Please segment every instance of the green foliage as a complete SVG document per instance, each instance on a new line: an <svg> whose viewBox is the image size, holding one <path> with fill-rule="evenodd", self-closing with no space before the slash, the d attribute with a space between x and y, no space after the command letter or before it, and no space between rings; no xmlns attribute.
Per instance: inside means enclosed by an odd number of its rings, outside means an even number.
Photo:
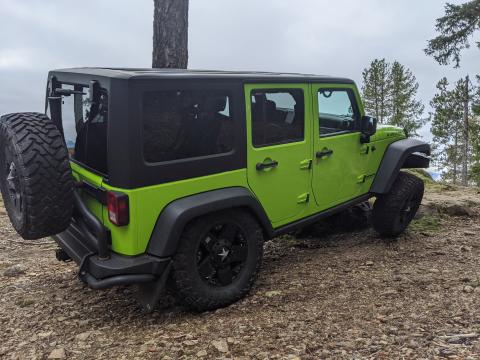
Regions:
<svg viewBox="0 0 480 360"><path fill-rule="evenodd" d="M362 90L364 105L367 112L375 116L380 123L395 125L403 128L408 135L417 135L417 130L424 124L426 120L421 118L424 110L424 105L416 99L419 86L413 73L403 65L396 61L392 64L388 63L385 59L376 59L371 62L370 66L362 71L363 79Z"/></svg>
<svg viewBox="0 0 480 360"><path fill-rule="evenodd" d="M429 184L433 184L437 183L435 181L427 170L420 168L417 169L413 168L414 169L409 169L403 170L414 175L421 179L428 187Z"/></svg>
<svg viewBox="0 0 480 360"><path fill-rule="evenodd" d="M410 225L410 229L414 231L414 232L425 233L434 232L438 230L439 230L441 224L441 220L440 216L436 215L426 215L418 219L414 219Z"/></svg>
<svg viewBox="0 0 480 360"><path fill-rule="evenodd" d="M433 137L433 147L432 145L434 163L438 168L442 169L442 179L457 185L460 174L462 164L465 161L462 150L465 145L465 126L463 117L464 115L465 92L466 80L462 79L456 82L454 86L450 87L448 80L444 78L437 83L437 92L430 103L433 110L431 114L431 130ZM470 156L467 164L470 169L469 174L469 180L476 184L480 184L480 138L479 131L480 129L479 118L470 111L468 134L470 141L468 149ZM469 103L472 111L476 98L472 91L469 95Z"/></svg>
<svg viewBox="0 0 480 360"><path fill-rule="evenodd" d="M455 67L459 67L460 61L460 54L463 49L470 48L469 39L476 31L480 30L480 0L474 0L458 5L447 3L445 7L445 15L437 20L436 25L436 29L439 35L428 42L428 46L425 50L426 55L433 56L440 65L447 65L454 60ZM477 45L480 49L480 42L477 42Z"/></svg>
<svg viewBox="0 0 480 360"><path fill-rule="evenodd" d="M474 114L471 119L470 124L471 132L471 163L472 163L470 168L469 177L470 182L480 187L480 111L475 110L475 104L473 107ZM480 85L478 88L478 93L475 100L477 104L480 102ZM480 84L480 78L479 81Z"/></svg>
<svg viewBox="0 0 480 360"><path fill-rule="evenodd" d="M458 84L454 90L449 89L449 83L446 78L442 78L437 84L437 92L432 100L430 104L433 110L431 117L431 130L433 137L433 157L434 163L438 168L442 169L442 178L455 184L457 183L458 175L461 162L460 158L461 152L461 146L460 142L463 108L462 103L458 101Z"/></svg>
<svg viewBox="0 0 480 360"><path fill-rule="evenodd" d="M389 95L391 91L390 81L391 75L391 71L390 66L385 59L374 59L371 63L369 68L364 69L362 74L363 78L362 92L365 109L366 109L377 118L380 123L385 123L390 116Z"/></svg>
<svg viewBox="0 0 480 360"><path fill-rule="evenodd" d="M478 75L476 76L478 84L477 88L477 92L473 100L472 110L474 115L478 117L480 117L480 75Z"/></svg>
<svg viewBox="0 0 480 360"><path fill-rule="evenodd" d="M402 127L406 131L407 135L417 135L417 130L426 123L426 119L421 118L424 111L424 106L420 101L416 100L419 85L411 71L395 60L391 68L391 99L390 99L392 115L389 122L390 124Z"/></svg>

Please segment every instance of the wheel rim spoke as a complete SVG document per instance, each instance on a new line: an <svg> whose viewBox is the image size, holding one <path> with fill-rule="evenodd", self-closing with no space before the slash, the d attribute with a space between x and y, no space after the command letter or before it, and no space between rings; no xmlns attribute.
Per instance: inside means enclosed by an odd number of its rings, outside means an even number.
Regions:
<svg viewBox="0 0 480 360"><path fill-rule="evenodd" d="M236 234L238 230L236 226L235 225L231 223L228 223L224 225L219 235L220 238L229 239L234 239Z"/></svg>
<svg viewBox="0 0 480 360"><path fill-rule="evenodd" d="M212 248L215 243L217 240L217 239L213 234L209 233L208 233L202 242L203 245L207 251L207 252L211 253L212 252Z"/></svg>
<svg viewBox="0 0 480 360"><path fill-rule="evenodd" d="M231 250L232 254L231 255L231 262L244 262L247 258L248 250L246 246L237 245L233 245Z"/></svg>
<svg viewBox="0 0 480 360"><path fill-rule="evenodd" d="M233 283L242 271L248 256L248 247L244 232L240 226L232 221L224 221L226 222L216 224L211 227L201 241L198 249L197 258L197 266L198 272L203 281L211 286L218 287L227 286Z"/></svg>
<svg viewBox="0 0 480 360"><path fill-rule="evenodd" d="M411 196L405 201L405 203L400 213L400 223L403 224L408 221L409 217L412 212L413 204L414 206L414 201Z"/></svg>
<svg viewBox="0 0 480 360"><path fill-rule="evenodd" d="M209 278L215 273L215 269L212 264L212 260L210 255L209 255L203 259L198 266L199 273L201 277L205 278Z"/></svg>
<svg viewBox="0 0 480 360"><path fill-rule="evenodd" d="M225 286L231 283L233 279L233 275L232 270L229 265L227 267L219 269L217 272L217 274L220 284Z"/></svg>

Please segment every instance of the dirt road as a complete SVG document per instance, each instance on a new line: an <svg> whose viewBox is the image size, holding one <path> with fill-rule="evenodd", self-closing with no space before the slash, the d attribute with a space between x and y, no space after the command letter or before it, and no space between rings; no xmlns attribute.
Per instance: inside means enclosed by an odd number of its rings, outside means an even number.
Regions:
<svg viewBox="0 0 480 360"><path fill-rule="evenodd" d="M480 194L476 190L439 192L433 188L425 200L425 217L419 220L396 243L386 244L370 230L350 233L336 233L320 238L299 239L286 237L267 243L263 269L256 286L246 299L227 308L203 314L194 314L176 306L165 306L151 314L143 314L134 300L132 288L117 288L105 291L91 291L77 280L75 265L56 262L54 255L55 244L48 239L35 243L23 242L14 232L0 206L0 359L31 359L58 358L86 359L239 358L296 358L307 359L330 358L441 358L480 359ZM437 215L436 207L453 214L462 214L462 210L447 211L459 198L468 209L463 216Z"/></svg>

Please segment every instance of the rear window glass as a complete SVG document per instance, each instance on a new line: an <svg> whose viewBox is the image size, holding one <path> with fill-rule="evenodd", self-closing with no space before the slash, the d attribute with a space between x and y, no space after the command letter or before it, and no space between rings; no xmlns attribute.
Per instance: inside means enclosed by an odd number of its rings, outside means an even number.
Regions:
<svg viewBox="0 0 480 360"><path fill-rule="evenodd" d="M62 85L63 89L75 90L75 94L63 97L62 110L62 122L64 131L65 141L71 158L102 174L108 174L107 161L107 133L108 111L108 95L105 89L100 90L96 99L91 100L88 86L76 85Z"/></svg>
<svg viewBox="0 0 480 360"><path fill-rule="evenodd" d="M172 90L164 91L146 92L143 97L143 148L145 161L153 163L226 153L231 151L233 147L233 129L231 97L224 91Z"/></svg>
<svg viewBox="0 0 480 360"><path fill-rule="evenodd" d="M280 90L261 89L252 91L251 100L252 143L256 147L260 147L302 141L304 138L304 104L303 91L300 89L284 89Z"/></svg>

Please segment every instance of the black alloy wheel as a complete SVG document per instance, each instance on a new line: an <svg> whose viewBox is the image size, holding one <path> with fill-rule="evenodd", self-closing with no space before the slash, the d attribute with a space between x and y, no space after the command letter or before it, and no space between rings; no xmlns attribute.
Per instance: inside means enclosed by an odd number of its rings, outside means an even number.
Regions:
<svg viewBox="0 0 480 360"><path fill-rule="evenodd" d="M197 255L197 269L203 281L212 286L225 286L230 284L234 281L245 266L248 253L248 244L244 233L239 225L231 221L215 225L204 235L199 243Z"/></svg>
<svg viewBox="0 0 480 360"><path fill-rule="evenodd" d="M244 297L250 290L253 285L261 266L263 251L263 232L257 221L249 212L238 209L230 209L224 211L212 213L195 219L186 226L181 236L177 251L173 259L173 266L170 282L177 299L180 303L198 311L210 310L226 306Z"/></svg>

